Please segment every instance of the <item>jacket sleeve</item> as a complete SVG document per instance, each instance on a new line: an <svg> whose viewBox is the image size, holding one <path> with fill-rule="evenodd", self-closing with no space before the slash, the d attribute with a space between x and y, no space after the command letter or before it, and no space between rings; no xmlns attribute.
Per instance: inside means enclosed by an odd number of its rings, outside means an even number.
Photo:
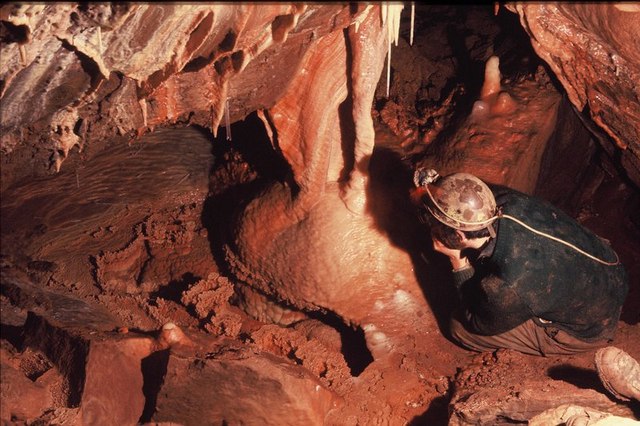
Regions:
<svg viewBox="0 0 640 426"><path fill-rule="evenodd" d="M467 327L472 332L483 335L496 335L507 331L532 318L530 310L511 285L495 275L488 275L480 280L475 276L463 283L460 287L461 300L466 312Z"/></svg>

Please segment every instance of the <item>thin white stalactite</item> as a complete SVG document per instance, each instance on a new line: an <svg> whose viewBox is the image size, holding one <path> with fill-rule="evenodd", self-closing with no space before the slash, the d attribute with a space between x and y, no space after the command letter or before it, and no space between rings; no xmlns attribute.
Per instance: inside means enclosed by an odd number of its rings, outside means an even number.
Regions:
<svg viewBox="0 0 640 426"><path fill-rule="evenodd" d="M97 30L98 45L99 53L102 54L103 52L103 47L102 40L101 27L99 26L98 25Z"/></svg>
<svg viewBox="0 0 640 426"><path fill-rule="evenodd" d="M391 59L391 44L398 45L400 26L400 19L401 13L404 8L403 3L397 3L391 4L386 2L381 5L381 12L382 24L387 26L388 49L387 58L387 97L389 97L390 91L390 81Z"/></svg>
<svg viewBox="0 0 640 426"><path fill-rule="evenodd" d="M397 47L399 38L400 26L400 21L401 13L404 7L401 3L400 5L393 5L396 7L391 8L391 11L393 26L392 30L393 34L394 45Z"/></svg>
<svg viewBox="0 0 640 426"><path fill-rule="evenodd" d="M384 27L386 23L387 16L388 10L388 6L386 2L383 2L381 5L381 10L382 26Z"/></svg>
<svg viewBox="0 0 640 426"><path fill-rule="evenodd" d="M389 40L388 44L387 63L387 71L386 92L386 96L388 99L390 92L390 78L391 58L391 43Z"/></svg>
<svg viewBox="0 0 640 426"><path fill-rule="evenodd" d="M410 44L412 47L413 43L414 33L415 13L415 2L412 2L411 5L411 17L410 36Z"/></svg>
<svg viewBox="0 0 640 426"><path fill-rule="evenodd" d="M226 140L230 141L232 140L230 123L229 106L229 99L227 98L225 105L225 113L224 111L225 118L226 138Z"/></svg>

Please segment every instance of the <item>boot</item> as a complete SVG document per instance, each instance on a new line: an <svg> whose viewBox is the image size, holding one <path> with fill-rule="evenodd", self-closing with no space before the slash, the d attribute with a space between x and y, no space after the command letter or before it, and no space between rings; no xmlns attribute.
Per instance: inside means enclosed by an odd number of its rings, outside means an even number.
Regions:
<svg viewBox="0 0 640 426"><path fill-rule="evenodd" d="M597 350L595 357L595 363L599 377L606 389L616 398L623 401L628 401L631 399L640 400L640 365L635 359L621 349L611 346Z"/></svg>

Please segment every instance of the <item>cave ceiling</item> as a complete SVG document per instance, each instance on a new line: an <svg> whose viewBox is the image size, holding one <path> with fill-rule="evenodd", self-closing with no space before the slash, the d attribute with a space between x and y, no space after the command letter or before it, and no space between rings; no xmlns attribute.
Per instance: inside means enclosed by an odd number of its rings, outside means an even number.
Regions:
<svg viewBox="0 0 640 426"><path fill-rule="evenodd" d="M344 29L358 26L370 9L379 5L319 3L303 4L222 4L36 3L2 5L1 96L3 188L22 175L58 172L66 159L76 151L98 147L103 140L119 137L129 142L161 125L198 124L217 134L218 127L244 119L248 114L273 108L295 81L302 81L325 93L336 90L336 80L318 75L320 60L345 47ZM618 158L631 181L640 184L639 136L640 56L639 6L629 3L544 4L512 3L503 6L511 13L516 13L537 54L548 64L575 107L582 112L609 153ZM386 52L388 39L369 32L368 49ZM290 148L285 156L295 157L296 149ZM297 108L288 104L279 107L286 116L286 107ZM316 99L314 104L320 111L322 99ZM321 48L324 55L311 54ZM369 84L368 89L371 94L376 86Z"/></svg>

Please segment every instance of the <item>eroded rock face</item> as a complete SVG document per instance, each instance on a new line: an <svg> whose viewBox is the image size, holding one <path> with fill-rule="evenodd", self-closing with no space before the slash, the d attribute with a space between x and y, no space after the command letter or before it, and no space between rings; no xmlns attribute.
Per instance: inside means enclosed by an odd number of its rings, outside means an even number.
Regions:
<svg viewBox="0 0 640 426"><path fill-rule="evenodd" d="M191 123L211 128L215 134L228 109L230 122L238 121L253 111L271 107L285 92L293 76L304 74L306 79L317 78L313 67L299 65L305 52L325 37L361 19L365 7L348 8L336 5L200 5L82 5L72 4L4 5L0 15L3 27L2 64L2 121L3 187L12 181L12 173L44 173L49 167L57 171L70 151L96 144L109 135L119 134L129 141L160 124ZM519 4L506 7L519 15L537 53L548 63L576 107L589 115L611 151L621 150L623 164L632 180L640 182L637 140L640 135L638 128L639 69L638 7L632 4L587 4L573 5ZM386 38L367 34L365 43L370 51L386 51ZM38 151L27 172L15 163L29 162L22 150ZM363 85L364 105L371 92L371 84ZM344 45L344 39L337 36L329 49ZM366 128L361 113L355 123ZM354 72L367 73L356 66Z"/></svg>
<svg viewBox="0 0 640 426"><path fill-rule="evenodd" d="M545 374L542 363L537 359L533 358L525 371L520 370L515 378L511 365L527 355L504 349L491 353L479 354L465 368L457 373L450 408L452 413L448 424L454 426L527 422L535 416L564 404L573 404L629 418L634 417L628 408L618 406L605 395L588 386L583 386L562 379L577 372L566 366L557 366ZM563 424L559 421L555 421L549 416L545 422L541 419L539 424L552 425Z"/></svg>
<svg viewBox="0 0 640 426"><path fill-rule="evenodd" d="M593 120L602 134L603 144L610 152L619 151L624 168L636 185L640 184L640 87L637 83L640 79L640 6L631 3L535 4L520 3L506 7L519 15L523 27L531 37L532 44L539 56L547 62L565 89L571 102Z"/></svg>
<svg viewBox="0 0 640 426"><path fill-rule="evenodd" d="M300 73L299 62L307 49L328 34L342 31L360 12L341 5L313 5L271 4L267 6L226 4L176 5L98 5L58 4L26 5L9 4L2 7L0 16L3 24L2 65L2 118L3 188L10 184L16 174L23 176L27 173L44 174L50 169L58 171L72 149L85 150L119 134L127 142L159 125L174 124L197 124L210 129L216 134L227 107L229 122L238 121L253 111L273 105L293 76ZM26 160L23 150L37 150L36 159ZM19 161L26 161L29 171L25 171Z"/></svg>
<svg viewBox="0 0 640 426"><path fill-rule="evenodd" d="M420 162L423 166L436 168L442 176L462 170L469 170L485 181L509 186L523 192L532 194L537 184L543 156L548 142L556 127L558 109L561 98L553 87L547 74L540 67L534 77L503 84L499 58L492 55L486 62L484 79L479 98L474 102L470 113L463 121L454 134L448 137L435 149L427 149Z"/></svg>
<svg viewBox="0 0 640 426"><path fill-rule="evenodd" d="M206 423L251 424L271 424L292 425L309 424L318 425L323 423L327 411L338 405L338 400L309 374L270 354L241 353L214 359L187 358L172 354L169 358L164 383L158 397L157 408L152 421L193 425Z"/></svg>

